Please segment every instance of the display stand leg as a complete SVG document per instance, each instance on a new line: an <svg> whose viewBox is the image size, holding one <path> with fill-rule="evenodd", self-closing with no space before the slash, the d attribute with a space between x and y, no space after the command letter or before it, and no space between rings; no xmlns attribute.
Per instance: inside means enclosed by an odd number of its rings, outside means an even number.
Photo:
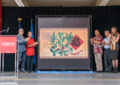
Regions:
<svg viewBox="0 0 120 85"><path fill-rule="evenodd" d="M17 67L17 77L18 79L18 75L19 63L19 59L18 55L20 54L17 53L16 59L17 65L16 63Z"/></svg>
<svg viewBox="0 0 120 85"><path fill-rule="evenodd" d="M16 72L17 74L16 70L17 72L16 63L16 52L15 54L15 75L14 75L16 78Z"/></svg>
<svg viewBox="0 0 120 85"><path fill-rule="evenodd" d="M2 79L4 76L4 54L3 52L2 59Z"/></svg>
<svg viewBox="0 0 120 85"><path fill-rule="evenodd" d="M0 54L0 74L1 72L1 52Z"/></svg>
<svg viewBox="0 0 120 85"><path fill-rule="evenodd" d="M1 76L2 73L1 62L1 52L0 55L0 78L2 75Z"/></svg>
<svg viewBox="0 0 120 85"><path fill-rule="evenodd" d="M17 54L15 52L15 77L18 78L18 60L17 62L18 58L17 60Z"/></svg>

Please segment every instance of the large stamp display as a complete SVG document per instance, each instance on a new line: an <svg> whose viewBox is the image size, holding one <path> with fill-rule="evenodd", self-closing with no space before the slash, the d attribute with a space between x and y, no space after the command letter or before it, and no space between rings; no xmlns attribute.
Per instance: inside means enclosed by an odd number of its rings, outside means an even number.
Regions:
<svg viewBox="0 0 120 85"><path fill-rule="evenodd" d="M88 57L88 28L40 28L39 33L39 49L40 47L39 54L41 56L38 56L42 59L46 58L48 59L52 58L59 59L69 58L70 59L78 59L76 58L87 59Z"/></svg>

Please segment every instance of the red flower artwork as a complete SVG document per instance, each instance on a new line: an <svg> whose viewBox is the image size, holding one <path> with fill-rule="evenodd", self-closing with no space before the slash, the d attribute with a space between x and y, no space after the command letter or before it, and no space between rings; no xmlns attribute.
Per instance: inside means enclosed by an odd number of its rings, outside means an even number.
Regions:
<svg viewBox="0 0 120 85"><path fill-rule="evenodd" d="M83 43L83 42L79 37L78 35L75 35L71 41L70 45L74 48L73 49L77 50Z"/></svg>

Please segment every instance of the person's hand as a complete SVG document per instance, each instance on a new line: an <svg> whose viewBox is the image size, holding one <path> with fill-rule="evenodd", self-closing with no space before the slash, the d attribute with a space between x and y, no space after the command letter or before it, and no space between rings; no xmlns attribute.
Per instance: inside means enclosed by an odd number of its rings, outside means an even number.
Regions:
<svg viewBox="0 0 120 85"><path fill-rule="evenodd" d="M33 43L36 45L38 45L38 42Z"/></svg>
<svg viewBox="0 0 120 85"><path fill-rule="evenodd" d="M26 38L25 41L27 41L31 38Z"/></svg>
<svg viewBox="0 0 120 85"><path fill-rule="evenodd" d="M102 41L102 44L105 44L105 41Z"/></svg>
<svg viewBox="0 0 120 85"><path fill-rule="evenodd" d="M92 38L91 37L90 42L93 43L94 39Z"/></svg>

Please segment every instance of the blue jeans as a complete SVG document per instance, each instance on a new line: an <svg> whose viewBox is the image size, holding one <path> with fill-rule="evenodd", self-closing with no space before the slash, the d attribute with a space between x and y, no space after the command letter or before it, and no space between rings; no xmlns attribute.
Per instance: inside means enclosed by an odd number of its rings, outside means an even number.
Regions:
<svg viewBox="0 0 120 85"><path fill-rule="evenodd" d="M19 52L18 54L19 58L19 62L18 64L19 66L21 61L21 69L25 69L26 56L26 52L25 51L23 52Z"/></svg>

